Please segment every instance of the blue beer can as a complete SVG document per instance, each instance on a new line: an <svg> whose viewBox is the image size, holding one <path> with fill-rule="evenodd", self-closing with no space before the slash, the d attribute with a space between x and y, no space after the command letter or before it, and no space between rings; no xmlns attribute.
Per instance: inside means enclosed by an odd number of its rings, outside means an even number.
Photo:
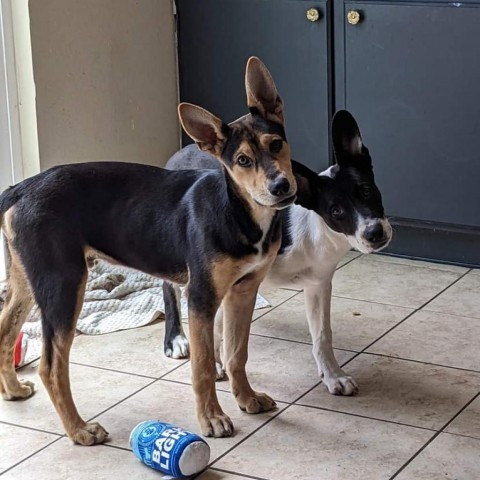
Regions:
<svg viewBox="0 0 480 480"><path fill-rule="evenodd" d="M182 478L198 473L208 465L210 457L210 447L200 436L170 424L153 420L141 422L133 429L130 436L130 445L137 458L148 466L173 477Z"/></svg>

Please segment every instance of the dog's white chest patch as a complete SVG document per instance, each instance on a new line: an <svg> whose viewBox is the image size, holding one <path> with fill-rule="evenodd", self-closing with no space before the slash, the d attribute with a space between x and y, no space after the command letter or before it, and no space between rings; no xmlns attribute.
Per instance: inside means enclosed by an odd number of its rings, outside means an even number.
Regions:
<svg viewBox="0 0 480 480"><path fill-rule="evenodd" d="M331 230L319 215L312 211L307 210L299 206L292 207L290 235L291 239L291 244L283 254L277 256L272 268L267 275L266 282L273 286L288 288L302 288L308 285L318 284L327 278L330 278L339 260L350 248L346 237Z"/></svg>

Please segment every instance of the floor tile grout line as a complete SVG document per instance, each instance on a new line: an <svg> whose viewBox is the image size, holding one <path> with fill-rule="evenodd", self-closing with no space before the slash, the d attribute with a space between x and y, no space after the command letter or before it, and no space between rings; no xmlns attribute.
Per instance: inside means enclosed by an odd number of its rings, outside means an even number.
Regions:
<svg viewBox="0 0 480 480"><path fill-rule="evenodd" d="M318 410L345 415L351 416L368 420L370 420L401 426L419 429L429 431L434 433L439 431L439 430L432 428L415 425L406 423L389 420L384 419L350 412L323 407L301 403L296 402L293 406L299 406L307 408L312 408Z"/></svg>
<svg viewBox="0 0 480 480"><path fill-rule="evenodd" d="M441 433L445 432L445 429L462 413L478 398L480 397L480 392L479 392L475 395L474 395L472 399L468 402L458 411L456 415L455 415L442 427L440 431Z"/></svg>
<svg viewBox="0 0 480 480"><path fill-rule="evenodd" d="M289 339L262 334L256 333L250 333L250 336L254 336L264 338L281 341L282 342L288 342L312 347L312 343L297 340ZM360 353L360 351L358 350L354 350L343 348L333 347L335 351L336 350L352 353Z"/></svg>
<svg viewBox="0 0 480 480"><path fill-rule="evenodd" d="M269 480L264 477L260 477L252 475L242 473L216 467L212 467L214 468L210 468L211 470L230 474L244 478L255 480Z"/></svg>
<svg viewBox="0 0 480 480"><path fill-rule="evenodd" d="M259 337L272 339L277 340L287 341L290 342L305 345L312 346L312 343L307 342L298 340L288 339L273 336L264 334L250 332L250 336L255 336Z"/></svg>
<svg viewBox="0 0 480 480"><path fill-rule="evenodd" d="M312 343L310 342L303 341L299 340L289 339L258 333L250 333L250 336L255 336L259 337L266 338L283 341L295 343L303 345L312 346ZM337 347L333 347L335 351L336 350L347 352L355 353L359 353L361 351L359 350L355 350L344 348Z"/></svg>
<svg viewBox="0 0 480 480"><path fill-rule="evenodd" d="M132 452L131 448L122 447L117 445L114 445L110 443L102 443L104 444L100 444L103 446L116 449L119 450L128 452Z"/></svg>
<svg viewBox="0 0 480 480"><path fill-rule="evenodd" d="M394 265L398 265L417 268L421 268L450 273L455 273L459 274L463 272L451 270L444 268L432 267L428 265L414 265L407 263L396 262L394 261L383 260L383 258L403 258L409 260L407 257L390 257L382 255L376 255L374 261L387 264ZM434 265L447 265L445 264L438 264L433 262L429 262L424 260L411 260L414 261L419 261ZM455 265L451 265L458 268L466 269L470 269L472 267L466 267Z"/></svg>
<svg viewBox="0 0 480 480"><path fill-rule="evenodd" d="M283 301L279 304L275 306L269 308L269 310L264 313L253 319L252 318L251 324L255 323L258 320L266 315L270 313L284 304L300 294L304 290L302 290L295 292L292 296L287 299Z"/></svg>
<svg viewBox="0 0 480 480"><path fill-rule="evenodd" d="M278 287L278 289L285 290L292 292L292 296L284 300L280 303L277 305L258 309L254 309L254 313L257 311L266 310L268 311L266 311L257 317L252 319L251 323L253 323L260 318L268 314L288 301L295 297L299 294L303 292L303 289L301 290L286 289L281 287ZM189 318L185 319L182 318L182 323L184 323L188 325L188 319ZM268 302L269 302L268 298L264 297Z"/></svg>
<svg viewBox="0 0 480 480"><path fill-rule="evenodd" d="M476 373L480 373L480 370L455 366L444 364L428 362L405 357L398 356L391 354L386 354L373 351L365 351L362 349L356 350L338 347L334 346L334 350L336 350L349 353L353 353L357 355L363 354L382 357L422 364L427 365L440 367L452 369L462 371ZM311 346L311 343L302 341L271 336L263 334L253 333L250 335L280 340L295 343Z"/></svg>
<svg viewBox="0 0 480 480"><path fill-rule="evenodd" d="M87 420L87 424L88 423L96 419L107 412L116 407L133 396L139 393L148 387L152 385L158 381L160 379L156 379L148 383L139 389L133 392L127 396L100 412L91 417Z"/></svg>
<svg viewBox="0 0 480 480"><path fill-rule="evenodd" d="M419 307L415 307L395 304L389 303L383 303L370 300L354 298L350 297L332 294L332 297L341 298L351 300L366 302L381 305L383 305L409 309L420 310L422 309L431 302L463 278L474 269L469 268L465 273L459 274L460 276L454 280L446 287L432 297ZM466 318L471 318L470 316Z"/></svg>
<svg viewBox="0 0 480 480"><path fill-rule="evenodd" d="M372 300L355 298L354 297L344 296L337 294L332 294L332 298L344 299L359 302L369 303L371 304L384 306L391 307L406 309L410 310L414 310L416 307L409 306L396 304L392 303L384 303Z"/></svg>
<svg viewBox="0 0 480 480"><path fill-rule="evenodd" d="M449 365L440 364L423 361L397 356L390 355L386 354L377 353L372 351L363 351L358 353L362 354L369 355L398 360L416 363L426 365L437 367L446 368L460 371L464 372L475 373L480 374L480 370L470 369L469 368L457 367Z"/></svg>
<svg viewBox="0 0 480 480"><path fill-rule="evenodd" d="M469 273L472 269L469 269L446 287L440 291L435 295L407 315L401 320L385 332L379 337L368 345L360 352L356 356L352 358L345 363L348 363L353 360L359 355L366 352L370 348L380 340L390 333L423 308L443 293L449 288L459 281Z"/></svg>
<svg viewBox="0 0 480 480"><path fill-rule="evenodd" d="M73 365L97 369L105 371L117 373L134 376L142 378L154 380L158 379L158 377L151 376L147 375L145 375L119 370L99 366L95 365L91 365L83 363L72 361L68 362Z"/></svg>
<svg viewBox="0 0 480 480"><path fill-rule="evenodd" d="M161 379L162 382L166 382L192 387L192 384L179 380L170 379L166 378ZM290 401L283 399L273 398L274 401L283 404L288 405L292 405L295 404L291 401ZM219 382L216 382L216 391L233 395L231 391L231 390L222 389L217 386ZM314 385L318 387L318 383ZM225 382L228 383L228 380Z"/></svg>
<svg viewBox="0 0 480 480"><path fill-rule="evenodd" d="M480 443L480 438L472 435L462 434L453 432L445 431L440 432L446 435L448 435L469 439L478 440Z"/></svg>
<svg viewBox="0 0 480 480"><path fill-rule="evenodd" d="M432 313L440 314L445 316L449 316L459 318L464 318L474 320L480 320L480 317L475 317L464 315L456 314L452 313L448 313L444 311L434 310L426 308L423 308L422 311Z"/></svg>
<svg viewBox="0 0 480 480"><path fill-rule="evenodd" d="M183 366L187 362L183 362L173 369L156 379L150 382L139 389L133 392L121 400L112 405L99 413L88 419L88 423L95 419L121 404L135 395L159 381L163 379L167 375L174 372L174 371Z"/></svg>
<svg viewBox="0 0 480 480"><path fill-rule="evenodd" d="M414 455L401 466L389 480L393 480L419 456L435 439L439 437L452 422L472 403L480 396L480 391L456 413L448 422L427 441Z"/></svg>
<svg viewBox="0 0 480 480"><path fill-rule="evenodd" d="M0 477L18 466L36 455L42 451L50 447L50 446L64 438L62 435L61 437L57 438L51 442L41 448L37 450L33 453L22 459L13 465L9 467L1 472L0 473Z"/></svg>
<svg viewBox="0 0 480 480"><path fill-rule="evenodd" d="M336 267L335 271L337 271L348 265L354 261L362 257L363 255L364 254L359 254L359 255L349 260L343 264L337 267Z"/></svg>
<svg viewBox="0 0 480 480"><path fill-rule="evenodd" d="M32 431L37 431L35 432L41 433L58 436L59 437L63 437L63 434L59 434L59 433L42 429L40 429L35 427L31 427L23 425L17 424L3 420L0 420L0 424L8 425L9 426L21 428Z"/></svg>
<svg viewBox="0 0 480 480"><path fill-rule="evenodd" d="M294 404L288 403L286 407L282 409L278 409L278 412L263 423L247 435L241 440L214 460L210 465L209 463L209 468L210 468L240 445L250 438L260 430L267 425L281 414L290 408ZM286 403L288 402L283 402Z"/></svg>
<svg viewBox="0 0 480 480"><path fill-rule="evenodd" d="M438 429L411 424L373 417L350 412L312 405L303 403L299 403L301 399L324 382L320 381L316 383L316 384L294 401L290 401L278 399L273 399L277 402L290 406L300 406L342 414L373 420L381 422L420 429L435 432L439 431ZM165 378L161 381L178 384L191 387L191 384L177 380L174 380ZM231 391L218 388L216 390L221 392L231 394Z"/></svg>
<svg viewBox="0 0 480 480"><path fill-rule="evenodd" d="M159 381L172 383L191 387L193 388L191 383L189 383L179 380L164 378L160 379L159 380ZM218 383L217 381L216 384L216 391L219 391L224 393L228 393L232 394L230 390L227 390L217 387ZM284 403L288 403L281 400L277 400L280 402ZM227 382L228 384L228 379Z"/></svg>
<svg viewBox="0 0 480 480"><path fill-rule="evenodd" d="M427 365L446 368L467 372L476 373L480 374L480 370L473 369L443 364L428 362L404 357L374 352L376 351L364 351L364 349L355 350L333 346L334 350L337 350L343 352L355 354L356 357L362 354L377 356L387 358L412 362ZM256 333L252 333L249 335L266 338L299 344L303 345L312 346L312 343L298 340L282 338L264 334ZM405 319L403 319L398 322L401 322ZM393 328L397 326L397 323Z"/></svg>

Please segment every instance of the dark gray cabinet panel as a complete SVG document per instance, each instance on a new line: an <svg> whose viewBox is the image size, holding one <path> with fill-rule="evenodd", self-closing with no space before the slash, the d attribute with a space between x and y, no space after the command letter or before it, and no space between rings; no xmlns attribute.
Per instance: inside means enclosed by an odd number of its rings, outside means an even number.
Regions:
<svg viewBox="0 0 480 480"><path fill-rule="evenodd" d="M272 72L286 105L287 131L294 158L317 170L329 165L329 120L334 110L347 107L357 118L366 143L371 149L378 184L382 191L387 214L393 217L396 233L388 251L399 255L480 266L480 156L477 152L480 135L480 4L470 0L460 3L426 1L382 1L324 0L319 2L300 0L176 0L178 13L179 66L181 99L202 105L229 122L245 113L244 71L246 61L251 54L260 57ZM351 26L346 19L349 10L360 11L361 21ZM315 22L307 21L306 11L316 7L322 16Z"/></svg>
<svg viewBox="0 0 480 480"><path fill-rule="evenodd" d="M365 139L372 152L377 180L383 193L387 213L397 217L464 226L480 226L480 32L480 8L445 5L386 4L350 2L345 4L342 21L344 58L341 71L344 90L337 91L337 100L351 110L358 119ZM344 20L349 10L359 10L362 20L356 25L350 25Z"/></svg>
<svg viewBox="0 0 480 480"><path fill-rule="evenodd" d="M199 104L229 122L246 113L244 82L245 65L249 56L255 55L264 61L271 72L286 106L287 133L294 158L317 170L328 167L328 127L331 110L329 103L329 73L326 7L326 2L279 0L272 1L258 0L177 0L180 83L181 100ZM319 21L311 22L306 19L306 11L312 7L317 8L321 15Z"/></svg>

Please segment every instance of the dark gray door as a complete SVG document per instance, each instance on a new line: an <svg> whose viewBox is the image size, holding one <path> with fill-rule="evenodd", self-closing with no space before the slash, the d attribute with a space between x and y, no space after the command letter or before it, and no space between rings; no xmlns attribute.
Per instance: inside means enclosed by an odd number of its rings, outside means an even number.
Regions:
<svg viewBox="0 0 480 480"><path fill-rule="evenodd" d="M329 73L326 12L326 2L291 0L177 0L179 45L180 92L181 100L191 102L207 108L227 122L247 113L244 84L245 61L252 55L258 56L267 66L271 72L286 106L287 135L292 148L293 157L317 170L325 168L329 165L328 127L331 110L329 106ZM307 20L306 11L314 6L320 13L320 18L314 22Z"/></svg>
<svg viewBox="0 0 480 480"><path fill-rule="evenodd" d="M479 40L480 8L464 5L460 8L451 4L423 6L412 4L384 4L347 2L343 11L344 45L343 72L344 90L337 91L337 100L344 103L357 117L366 141L372 152L377 179L384 196L387 214L427 222L435 222L468 226L480 226L480 45ZM360 11L361 21L352 26L345 20L348 10Z"/></svg>

